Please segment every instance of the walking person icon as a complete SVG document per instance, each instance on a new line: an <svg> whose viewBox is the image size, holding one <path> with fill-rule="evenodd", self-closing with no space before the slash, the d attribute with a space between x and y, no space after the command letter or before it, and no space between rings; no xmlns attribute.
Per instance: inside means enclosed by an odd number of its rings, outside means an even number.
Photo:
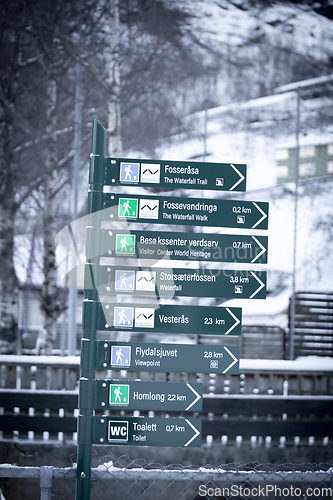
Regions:
<svg viewBox="0 0 333 500"><path fill-rule="evenodd" d="M116 327L129 328L133 327L134 308L132 307L114 307L114 326Z"/></svg>
<svg viewBox="0 0 333 500"><path fill-rule="evenodd" d="M122 402L121 397L123 395L120 389L120 386L119 386L114 389L115 399L115 403L116 403L118 399L120 403Z"/></svg>
<svg viewBox="0 0 333 500"><path fill-rule="evenodd" d="M136 236L131 234L117 234L116 237L116 243L115 247L117 255L118 254L127 255L131 255L131 256L135 254L135 244Z"/></svg>
<svg viewBox="0 0 333 500"><path fill-rule="evenodd" d="M123 359L124 355L122 352L122 348L120 347L116 352L116 364L122 364Z"/></svg>
<svg viewBox="0 0 333 500"><path fill-rule="evenodd" d="M125 313L125 309L121 309L118 314L118 325L124 324L125 326L125 321L126 317Z"/></svg>
<svg viewBox="0 0 333 500"><path fill-rule="evenodd" d="M119 178L120 182L125 182L129 184L136 183L134 184L138 183L139 179L139 174L140 164L135 162L121 162L120 165L120 171Z"/></svg>
<svg viewBox="0 0 333 500"><path fill-rule="evenodd" d="M129 403L129 396L130 386L127 384L112 384L111 382L110 387L110 404L113 405L128 405Z"/></svg>
<svg viewBox="0 0 333 500"><path fill-rule="evenodd" d="M124 273L120 275L120 288L126 288L127 286L128 279L126 277L126 273Z"/></svg>
<svg viewBox="0 0 333 500"><path fill-rule="evenodd" d="M124 218L124 217L132 219L137 218L138 212L138 199L134 198L130 198L126 197L126 198L119 197L118 204L118 217L120 218Z"/></svg>
<svg viewBox="0 0 333 500"><path fill-rule="evenodd" d="M130 291L130 292L134 290L135 278L135 271L124 270L120 269L122 270L116 270L115 275L115 290L118 291L123 291L127 292Z"/></svg>
<svg viewBox="0 0 333 500"><path fill-rule="evenodd" d="M112 345L111 348L111 364L112 366L116 366L129 367L131 363L131 348L130 346L122 345L121 346L117 345Z"/></svg>
<svg viewBox="0 0 333 500"><path fill-rule="evenodd" d="M128 163L125 167L125 180L129 179L130 181L131 179L131 174L133 174L132 170L131 169L131 165L129 164Z"/></svg>
<svg viewBox="0 0 333 500"><path fill-rule="evenodd" d="M121 244L121 252L127 252L128 243L127 241L127 237L125 236L120 240Z"/></svg>
<svg viewBox="0 0 333 500"><path fill-rule="evenodd" d="M122 205L122 212L123 216L130 215L129 211L130 205L130 204L129 200L125 200L125 201Z"/></svg>

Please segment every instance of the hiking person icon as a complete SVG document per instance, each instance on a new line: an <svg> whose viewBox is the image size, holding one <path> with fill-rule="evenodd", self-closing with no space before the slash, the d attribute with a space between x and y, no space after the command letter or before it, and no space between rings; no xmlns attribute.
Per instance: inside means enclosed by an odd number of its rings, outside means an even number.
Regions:
<svg viewBox="0 0 333 500"><path fill-rule="evenodd" d="M115 388L114 391L115 397L115 401L114 399L115 403L116 403L119 398L119 400L120 404L122 402L121 397L123 395L121 391L119 386Z"/></svg>
<svg viewBox="0 0 333 500"><path fill-rule="evenodd" d="M112 347L111 345L111 364L112 366L116 366L129 367L131 363L131 348L130 346L120 345L122 346L117 345L113 345Z"/></svg>
<svg viewBox="0 0 333 500"><path fill-rule="evenodd" d="M116 364L122 364L124 355L122 352L122 348L120 346L119 348L116 352Z"/></svg>
<svg viewBox="0 0 333 500"><path fill-rule="evenodd" d="M127 252L127 248L129 243L127 242L127 238L126 236L122 236L124 237L120 240L121 246L121 250L119 251L123 252Z"/></svg>
<svg viewBox="0 0 333 500"><path fill-rule="evenodd" d="M119 311L118 316L118 325L122 325L121 324L125 325L126 324L125 320L126 318L125 309L121 309L121 311Z"/></svg>
<svg viewBox="0 0 333 500"><path fill-rule="evenodd" d="M122 212L123 216L130 215L129 211L130 207L130 203L129 200L126 200L122 205L123 212L122 210Z"/></svg>
<svg viewBox="0 0 333 500"><path fill-rule="evenodd" d="M128 163L125 167L125 180L129 179L130 180L132 179L131 174L133 174L133 171L131 169L131 165L129 164Z"/></svg>
<svg viewBox="0 0 333 500"><path fill-rule="evenodd" d="M126 277L126 273L124 273L120 275L120 288L126 288L127 286L128 279Z"/></svg>

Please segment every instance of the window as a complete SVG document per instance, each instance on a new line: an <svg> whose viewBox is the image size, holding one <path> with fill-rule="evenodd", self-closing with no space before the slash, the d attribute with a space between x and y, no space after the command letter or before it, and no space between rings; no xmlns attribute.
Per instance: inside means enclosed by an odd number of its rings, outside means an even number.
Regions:
<svg viewBox="0 0 333 500"><path fill-rule="evenodd" d="M299 172L301 176L310 176L315 174L316 172L316 165L313 163L301 163L299 168Z"/></svg>
<svg viewBox="0 0 333 500"><path fill-rule="evenodd" d="M280 149L276 151L276 158L278 161L281 160L287 160L289 156L289 152L288 149Z"/></svg>
<svg viewBox="0 0 333 500"><path fill-rule="evenodd" d="M287 165L280 165L282 166L278 166L277 169L278 177L281 178L287 178L289 173L289 169Z"/></svg>
<svg viewBox="0 0 333 500"><path fill-rule="evenodd" d="M305 147L300 147L300 157L303 158L315 157L315 146L303 146Z"/></svg>
<svg viewBox="0 0 333 500"><path fill-rule="evenodd" d="M333 174L333 161L329 161L327 165L327 173L332 174Z"/></svg>

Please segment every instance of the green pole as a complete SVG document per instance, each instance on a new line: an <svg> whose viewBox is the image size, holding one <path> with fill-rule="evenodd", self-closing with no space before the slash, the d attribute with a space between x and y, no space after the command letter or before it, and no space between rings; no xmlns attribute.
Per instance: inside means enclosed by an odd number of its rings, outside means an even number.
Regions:
<svg viewBox="0 0 333 500"><path fill-rule="evenodd" d="M78 447L76 500L90 500L91 474L91 465L93 434L94 396L93 391L81 390L83 380L94 380L95 376L96 342L96 334L98 307L98 292L95 286L94 278L94 266L99 264L99 256L89 259L85 269L85 284L83 308L83 337L81 345L81 372L79 392L79 412L77 434ZM102 210L103 176L102 165L97 164L99 167L96 172L96 163L91 157L89 175L88 214L89 225L94 225L97 218L89 217L94 211ZM106 152L106 129L93 117L92 138L92 145L91 154L104 156ZM86 254L92 243L90 240L92 231L86 231ZM92 300L94 306L85 312L85 300ZM87 283L91 284L88 289Z"/></svg>

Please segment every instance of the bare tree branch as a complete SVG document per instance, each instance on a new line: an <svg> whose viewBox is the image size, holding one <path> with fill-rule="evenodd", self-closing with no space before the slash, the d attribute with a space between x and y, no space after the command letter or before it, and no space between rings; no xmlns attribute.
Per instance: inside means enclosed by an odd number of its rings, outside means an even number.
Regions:
<svg viewBox="0 0 333 500"><path fill-rule="evenodd" d="M0 98L3 103L10 112L14 118L18 121L18 123L21 128L25 133L30 134L32 133L32 130L29 124L23 116L18 112L13 103L9 102L5 95L1 86L0 84Z"/></svg>

